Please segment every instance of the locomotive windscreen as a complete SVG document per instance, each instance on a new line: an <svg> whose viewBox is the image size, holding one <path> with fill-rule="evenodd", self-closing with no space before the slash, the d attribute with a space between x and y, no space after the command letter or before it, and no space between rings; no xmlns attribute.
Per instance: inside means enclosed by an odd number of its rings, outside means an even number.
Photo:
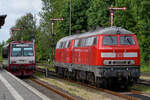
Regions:
<svg viewBox="0 0 150 100"><path fill-rule="evenodd" d="M103 39L103 45L119 45L117 44L124 45L135 45L135 39L134 41L133 36L129 36L127 35L123 36L119 36L119 39L121 40L118 40L117 36L114 36L110 35L108 36L104 36ZM120 43L117 42L120 41Z"/></svg>
<svg viewBox="0 0 150 100"><path fill-rule="evenodd" d="M11 51L11 55L12 57L21 56L34 56L33 44L12 44Z"/></svg>

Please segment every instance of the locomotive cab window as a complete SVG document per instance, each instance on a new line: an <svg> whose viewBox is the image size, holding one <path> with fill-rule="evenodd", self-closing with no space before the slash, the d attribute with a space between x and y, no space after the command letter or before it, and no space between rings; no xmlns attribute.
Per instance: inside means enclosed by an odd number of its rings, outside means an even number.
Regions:
<svg viewBox="0 0 150 100"><path fill-rule="evenodd" d="M120 36L120 44L123 45L134 45L135 43L135 42L132 36Z"/></svg>
<svg viewBox="0 0 150 100"><path fill-rule="evenodd" d="M104 36L103 39L103 45L117 45L118 44L117 41L117 36Z"/></svg>
<svg viewBox="0 0 150 100"><path fill-rule="evenodd" d="M29 48L23 48L24 53L22 54L25 56L34 56L33 49L32 47L27 47Z"/></svg>
<svg viewBox="0 0 150 100"><path fill-rule="evenodd" d="M18 47L16 48L12 48L11 51L12 51L11 54L12 57L21 56L22 56L22 51L20 46L20 48Z"/></svg>

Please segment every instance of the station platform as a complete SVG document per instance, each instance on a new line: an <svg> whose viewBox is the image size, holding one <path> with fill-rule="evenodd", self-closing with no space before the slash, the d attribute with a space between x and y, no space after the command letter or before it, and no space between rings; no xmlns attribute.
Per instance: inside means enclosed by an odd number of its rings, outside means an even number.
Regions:
<svg viewBox="0 0 150 100"><path fill-rule="evenodd" d="M45 95L40 92L23 81L13 75L5 70L0 70L0 100L52 100Z"/></svg>

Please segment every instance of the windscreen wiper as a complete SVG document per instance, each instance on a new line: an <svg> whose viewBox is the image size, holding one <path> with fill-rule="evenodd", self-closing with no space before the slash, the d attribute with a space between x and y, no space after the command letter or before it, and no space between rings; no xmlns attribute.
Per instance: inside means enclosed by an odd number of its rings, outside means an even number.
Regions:
<svg viewBox="0 0 150 100"><path fill-rule="evenodd" d="M129 41L129 37L128 39L126 35L125 38L131 46L131 44L132 44L130 40Z"/></svg>
<svg viewBox="0 0 150 100"><path fill-rule="evenodd" d="M109 36L112 42L113 45L113 40L112 36Z"/></svg>

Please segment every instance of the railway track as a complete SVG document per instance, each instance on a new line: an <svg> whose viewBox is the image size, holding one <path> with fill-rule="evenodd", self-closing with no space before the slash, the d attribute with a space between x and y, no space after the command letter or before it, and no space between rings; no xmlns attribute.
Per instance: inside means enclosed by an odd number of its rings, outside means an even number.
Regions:
<svg viewBox="0 0 150 100"><path fill-rule="evenodd" d="M129 100L150 100L150 95L136 90L131 90L118 92L118 91L111 90L100 88L95 87L97 86L91 86L91 85L80 82L77 82L72 80L64 79L65 80L69 81L70 82L82 85L82 86L98 90L99 91L107 93L113 95L123 98ZM50 76L54 76L58 78L57 74L54 72L47 70L47 72L46 71L46 70L42 68L38 68L37 71L39 72L43 72L41 73L46 74L47 73L49 77Z"/></svg>
<svg viewBox="0 0 150 100"><path fill-rule="evenodd" d="M49 85L46 84L37 79L32 77L32 78L29 79L37 84L41 85L41 86L46 88L51 91L67 99L68 100L77 100L75 98L69 95L58 90Z"/></svg>

